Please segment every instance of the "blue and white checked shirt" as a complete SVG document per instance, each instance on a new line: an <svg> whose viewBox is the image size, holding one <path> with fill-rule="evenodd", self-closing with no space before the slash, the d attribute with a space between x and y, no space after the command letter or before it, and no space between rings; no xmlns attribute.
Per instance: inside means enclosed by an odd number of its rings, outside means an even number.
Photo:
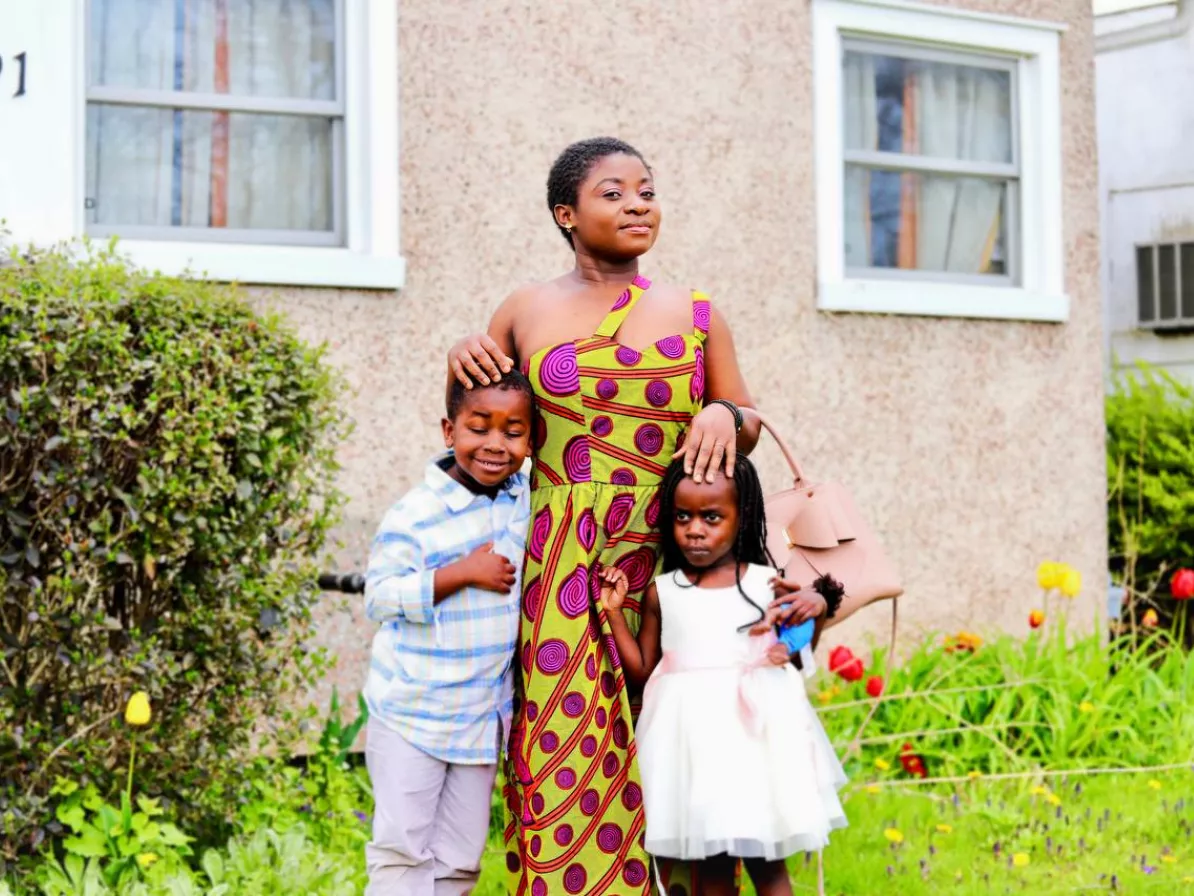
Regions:
<svg viewBox="0 0 1194 896"><path fill-rule="evenodd" d="M494 499L472 493L444 472L451 455L436 457L426 468L425 479L388 510L373 543L367 573L365 600L367 617L383 624L373 639L371 663L364 693L371 716L391 728L417 748L442 761L464 764L495 764L504 744L512 713L512 668L519 627L521 571L530 512L528 481L522 472L511 477ZM488 541L515 565L517 582L509 595L469 587L434 605L434 571L458 560Z"/></svg>

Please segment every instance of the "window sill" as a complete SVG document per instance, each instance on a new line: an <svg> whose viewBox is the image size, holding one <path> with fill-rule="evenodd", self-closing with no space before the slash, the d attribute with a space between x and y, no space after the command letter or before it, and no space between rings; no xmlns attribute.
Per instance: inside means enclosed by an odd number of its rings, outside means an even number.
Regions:
<svg viewBox="0 0 1194 896"><path fill-rule="evenodd" d="M180 242L120 240L115 250L140 267L174 276L185 274L211 280L247 284L389 290L398 290L404 285L405 265L403 257L368 255L343 248L318 248L293 246L231 245Z"/></svg>
<svg viewBox="0 0 1194 896"><path fill-rule="evenodd" d="M1051 322L1065 322L1069 316L1069 296L1054 295L1009 287L995 287L912 281L902 282L854 279L842 282L819 284L817 309L832 312L850 312Z"/></svg>

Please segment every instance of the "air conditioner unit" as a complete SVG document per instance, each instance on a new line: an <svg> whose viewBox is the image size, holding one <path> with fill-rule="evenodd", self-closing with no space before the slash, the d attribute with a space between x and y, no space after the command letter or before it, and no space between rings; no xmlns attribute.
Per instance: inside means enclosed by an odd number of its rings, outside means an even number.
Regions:
<svg viewBox="0 0 1194 896"><path fill-rule="evenodd" d="M1153 330L1178 329L1194 329L1194 242L1139 244L1135 246L1139 328Z"/></svg>

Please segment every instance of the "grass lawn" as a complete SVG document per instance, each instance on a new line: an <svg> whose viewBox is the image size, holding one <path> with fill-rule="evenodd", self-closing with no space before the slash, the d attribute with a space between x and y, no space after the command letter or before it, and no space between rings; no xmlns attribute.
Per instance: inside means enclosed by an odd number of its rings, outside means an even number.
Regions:
<svg viewBox="0 0 1194 896"><path fill-rule="evenodd" d="M860 782L847 787L845 804L851 827L836 833L825 855L826 893L832 896L919 896L923 894L1194 893L1194 771L1174 772L1052 778L1044 782L976 780L957 785L873 787ZM505 852L495 836L487 855L477 896L505 896ZM816 863L801 856L791 862L796 893L816 893Z"/></svg>

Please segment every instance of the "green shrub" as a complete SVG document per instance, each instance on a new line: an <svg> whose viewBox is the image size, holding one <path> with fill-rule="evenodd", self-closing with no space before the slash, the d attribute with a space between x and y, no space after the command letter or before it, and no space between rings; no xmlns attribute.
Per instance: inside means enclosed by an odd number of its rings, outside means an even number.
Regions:
<svg viewBox="0 0 1194 896"><path fill-rule="evenodd" d="M292 689L309 684L322 666L322 654L306 646L316 594L314 564L339 509L333 452L346 427L337 403L339 384L317 351L304 344L276 318L255 313L235 288L138 272L107 251L79 257L57 250L36 252L0 263L0 568L5 590L0 629L0 859L28 854L53 834L50 788L59 776L109 796L117 791L131 742L120 712L132 691L148 691L154 708L152 724L138 733L138 790L163 801L193 834L229 816L244 783L243 753L257 725L280 714Z"/></svg>
<svg viewBox="0 0 1194 896"><path fill-rule="evenodd" d="M1168 575L1178 566L1194 566L1194 389L1157 368L1142 364L1117 376L1106 400L1106 411L1110 558L1113 571L1137 593L1147 594L1158 585L1163 593L1168 587Z"/></svg>
<svg viewBox="0 0 1194 896"><path fill-rule="evenodd" d="M1144 766L1194 762L1194 654L1167 646L1157 632L1141 643L1107 642L1098 632L1067 642L1063 625L1051 633L1035 632L1026 637L1001 636L970 651L945 652L938 637L927 636L908 657L891 668L886 650L877 651L867 672L885 677L884 699L867 722L873 702L866 697L862 682L847 684L824 670L809 688L828 699L815 700L828 736L842 754L861 732L861 755L851 759L850 773L872 774L878 759L892 777L907 777L899 758L905 744L921 759L929 776L960 776L1048 769Z"/></svg>

